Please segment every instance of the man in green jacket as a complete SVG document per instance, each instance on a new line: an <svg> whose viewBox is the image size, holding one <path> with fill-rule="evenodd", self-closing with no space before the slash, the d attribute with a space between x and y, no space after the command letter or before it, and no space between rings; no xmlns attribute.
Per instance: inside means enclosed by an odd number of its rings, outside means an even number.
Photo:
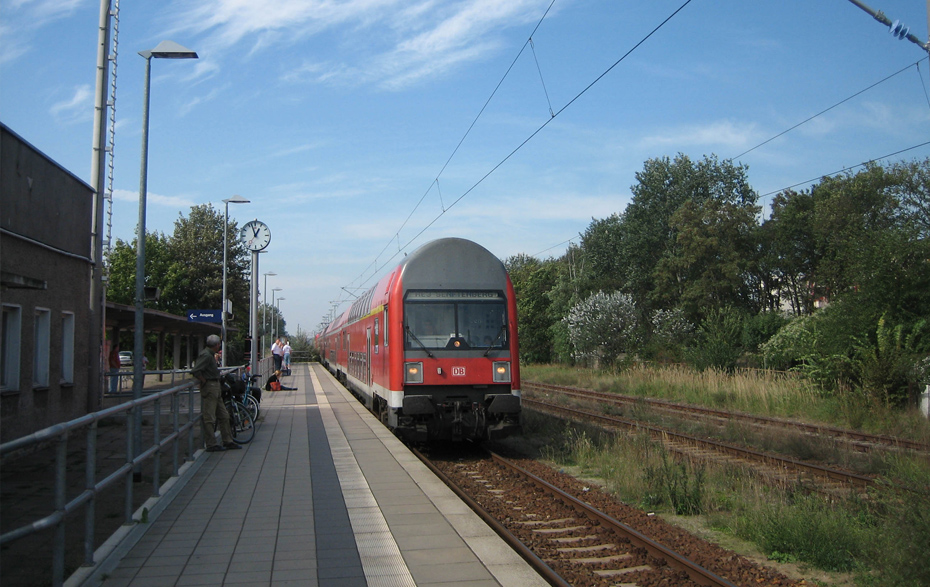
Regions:
<svg viewBox="0 0 930 587"><path fill-rule="evenodd" d="M209 335L206 340L206 346L198 356L190 373L201 383L201 402L202 424L205 445L208 452L217 452L229 449L234 450L242 448L233 441L230 426L230 419L221 397L220 372L215 357L221 346L221 338L216 335ZM217 443L215 435L218 422L223 445Z"/></svg>

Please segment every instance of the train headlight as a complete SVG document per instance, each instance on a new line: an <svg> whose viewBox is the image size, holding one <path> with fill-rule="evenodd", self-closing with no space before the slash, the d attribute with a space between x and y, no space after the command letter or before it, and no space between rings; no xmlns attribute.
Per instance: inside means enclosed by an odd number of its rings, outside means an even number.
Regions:
<svg viewBox="0 0 930 587"><path fill-rule="evenodd" d="M493 381L497 383L507 383L511 382L510 362L493 362Z"/></svg>
<svg viewBox="0 0 930 587"><path fill-rule="evenodd" d="M405 364L405 374L404 379L405 383L423 383L423 362L411 362Z"/></svg>

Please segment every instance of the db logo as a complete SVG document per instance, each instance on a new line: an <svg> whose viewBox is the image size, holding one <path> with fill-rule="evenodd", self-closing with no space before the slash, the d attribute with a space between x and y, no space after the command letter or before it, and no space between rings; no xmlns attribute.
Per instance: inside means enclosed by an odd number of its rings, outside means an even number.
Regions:
<svg viewBox="0 0 930 587"><path fill-rule="evenodd" d="M464 377L466 374L466 368L463 366L452 366L452 377Z"/></svg>

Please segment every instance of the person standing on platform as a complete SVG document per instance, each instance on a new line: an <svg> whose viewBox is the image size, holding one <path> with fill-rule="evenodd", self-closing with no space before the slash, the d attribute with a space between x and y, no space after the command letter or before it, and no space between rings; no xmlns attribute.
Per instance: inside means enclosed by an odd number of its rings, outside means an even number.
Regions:
<svg viewBox="0 0 930 587"><path fill-rule="evenodd" d="M291 347L288 340L285 339L283 350L283 370L288 376L291 375L290 370L290 363Z"/></svg>
<svg viewBox="0 0 930 587"><path fill-rule="evenodd" d="M221 338L216 335L209 335L206 340L206 346L198 356L191 371L193 377L200 381L201 387L201 402L202 426L206 451L213 452L241 449L233 440L231 432L229 416L221 399L220 372L215 357L221 346ZM218 423L223 445L218 444L215 437Z"/></svg>
<svg viewBox="0 0 930 587"><path fill-rule="evenodd" d="M280 371L282 367L283 355L283 346L279 337L274 342L271 348L271 352L273 357L275 371Z"/></svg>
<svg viewBox="0 0 930 587"><path fill-rule="evenodd" d="M120 377L119 372L121 367L121 363L119 355L119 346L118 342L114 342L110 351L108 361L110 372L109 390L111 394L117 394Z"/></svg>

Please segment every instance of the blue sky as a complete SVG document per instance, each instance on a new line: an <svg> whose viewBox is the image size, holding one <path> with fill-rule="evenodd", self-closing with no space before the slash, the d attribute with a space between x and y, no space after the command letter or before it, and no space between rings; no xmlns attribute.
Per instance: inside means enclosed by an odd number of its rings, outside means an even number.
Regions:
<svg viewBox="0 0 930 587"><path fill-rule="evenodd" d="M238 193L252 202L229 207L239 224L258 217L274 234L259 269L278 292L289 330L313 330L353 288L369 286L405 253L434 238L457 236L473 239L503 259L517 253L558 257L592 220L623 211L646 159L674 155L736 157L833 105L844 103L741 157L753 186L768 202L775 191L909 148L891 160L928 158L930 134L930 78L926 52L907 40L897 40L877 21L847 0L693 0L626 57L621 59L686 1L625 2L616 0L178 0L120 3L112 238L134 239L138 205L144 61L137 53L168 39L199 52L198 61L153 60L149 143L147 228L171 234L175 220L195 205L211 203L222 211L222 200ZM95 0L6 0L0 9L0 120L75 175L89 182L99 2ZM927 39L928 4L917 0L868 0L871 7L907 24L918 38Z"/></svg>

